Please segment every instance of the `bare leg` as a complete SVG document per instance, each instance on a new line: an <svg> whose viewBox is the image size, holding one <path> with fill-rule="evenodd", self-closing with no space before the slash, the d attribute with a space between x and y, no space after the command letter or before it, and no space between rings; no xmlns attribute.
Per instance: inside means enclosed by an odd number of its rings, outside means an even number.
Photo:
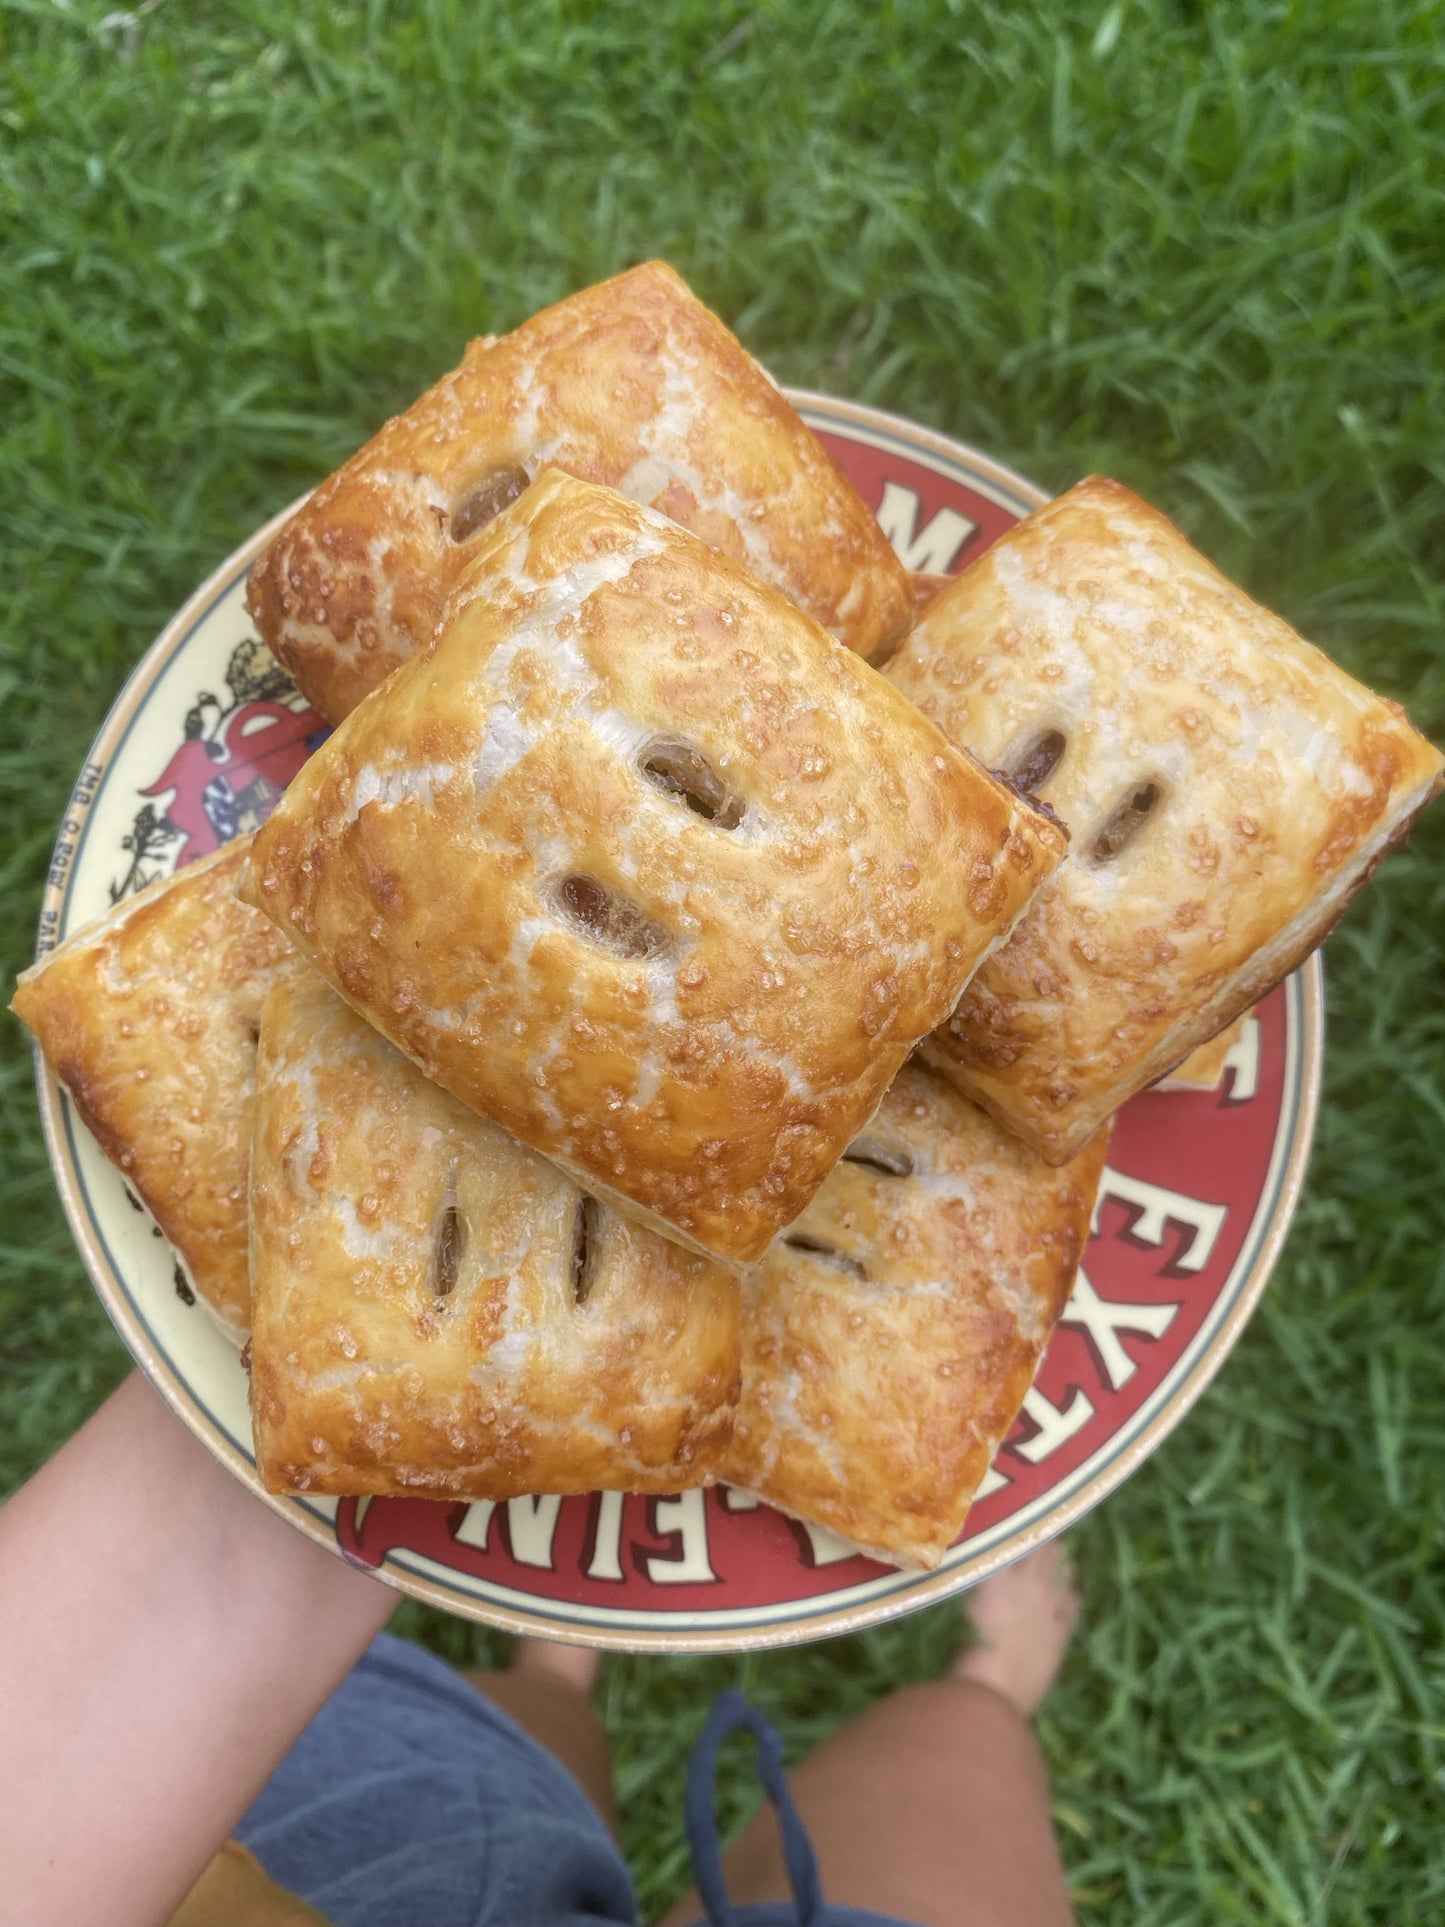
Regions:
<svg viewBox="0 0 1445 1927"><path fill-rule="evenodd" d="M1073 1915L1050 1821L1048 1780L1028 1720L1044 1697L1062 1658L1077 1607L1060 1547L1052 1544L984 1583L971 1596L970 1609L981 1643L962 1652L944 1679L893 1693L831 1735L789 1775L792 1792L817 1854L824 1893L829 1901L897 1916L921 1927L1071 1927ZM733 1903L788 1899L789 1891L774 1816L766 1808L752 1819L724 1859ZM662 1927L684 1927L702 1913L695 1891L668 1913Z"/></svg>
<svg viewBox="0 0 1445 1927"><path fill-rule="evenodd" d="M617 1810L606 1734L590 1700L600 1660L596 1651L544 1641L518 1639L510 1668L501 1672L469 1672L462 1676L521 1726L536 1741L561 1761L574 1775L614 1836L617 1831Z"/></svg>

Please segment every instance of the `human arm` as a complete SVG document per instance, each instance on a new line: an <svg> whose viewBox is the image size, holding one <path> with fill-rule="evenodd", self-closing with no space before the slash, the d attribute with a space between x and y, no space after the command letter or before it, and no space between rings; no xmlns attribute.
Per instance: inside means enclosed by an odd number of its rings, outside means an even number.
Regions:
<svg viewBox="0 0 1445 1927"><path fill-rule="evenodd" d="M48 1927L152 1927L168 1918L294 1740L387 1619L395 1600L389 1589L322 1550L256 1500L177 1420L139 1374L134 1374L0 1513L0 1923L45 1921Z"/></svg>

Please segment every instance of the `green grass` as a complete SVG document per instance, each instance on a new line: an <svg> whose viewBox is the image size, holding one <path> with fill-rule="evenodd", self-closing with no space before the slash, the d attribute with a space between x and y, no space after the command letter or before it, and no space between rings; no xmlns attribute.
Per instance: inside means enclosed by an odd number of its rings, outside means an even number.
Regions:
<svg viewBox="0 0 1445 1927"><path fill-rule="evenodd" d="M1445 730L1445 8L1396 0L824 4L442 0L420 5L150 4L127 34L100 0L0 3L0 516L0 888L7 969L26 960L47 852L73 774L123 675L186 592L234 543L454 360L463 340L649 253L668 255L783 378L861 396L964 436L1053 486L1102 467L1158 500L1234 574L1440 734ZM1445 996L1445 807L1385 871L1332 942L1328 1093L1306 1202L1265 1305L1216 1386L1165 1448L1074 1535L1086 1602L1081 1640L1042 1724L1080 1917L1087 1923L1429 1923L1445 1918L1442 1507L1445 1497ZM957 1633L945 1610L873 1634L748 1662L610 1661L601 1691L628 1803L628 1844L650 1908L681 1883L679 1769L712 1688L739 1675L780 1722L794 1752L891 1685L935 1670ZM125 1362L74 1256L46 1173L21 1038L6 1024L0 1190L0 1486L16 1483L114 1384ZM405 1624L456 1656L488 1648L485 1637L407 1606Z"/></svg>

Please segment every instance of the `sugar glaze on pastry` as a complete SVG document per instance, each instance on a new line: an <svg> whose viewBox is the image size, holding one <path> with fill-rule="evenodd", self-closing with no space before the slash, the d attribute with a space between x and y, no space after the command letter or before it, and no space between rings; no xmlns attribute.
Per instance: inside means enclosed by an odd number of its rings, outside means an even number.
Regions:
<svg viewBox="0 0 1445 1927"><path fill-rule="evenodd" d="M248 1325L246 1181L257 1030L263 1000L290 945L273 923L233 894L251 839L243 837L121 903L20 976L12 1008L38 1039L46 1058L102 1149L146 1204L175 1249L197 1294L228 1331L239 1337Z"/></svg>
<svg viewBox="0 0 1445 1927"><path fill-rule="evenodd" d="M1320 943L1356 891L1440 785L1445 762L1393 703L1374 695L1228 581L1159 514L1118 484L1093 477L1029 516L937 595L885 673L955 741L1045 800L1072 832L1069 857L1043 885L1009 944L983 965L951 1019L925 1047L929 1061L1046 1157L1065 1160L1134 1092L1152 1082L1260 997Z"/></svg>
<svg viewBox="0 0 1445 1927"><path fill-rule="evenodd" d="M731 1430L739 1373L738 1285L730 1272L635 1225L583 1193L558 1170L429 1082L298 958L270 992L262 1016L251 1184L252 1341L251 1396L258 1469L269 1490L491 1498L610 1489L666 1492L706 1483L716 1474Z"/></svg>
<svg viewBox="0 0 1445 1927"><path fill-rule="evenodd" d="M1067 1301L1085 1242L1105 1154L1107 1131L1063 1169L1050 1168L938 1077L912 1062L900 1073L866 1132L854 1142L806 1211L744 1281L743 1393L723 1478L794 1515L826 1526L861 1550L895 1565L932 1568L957 1537L984 1473L1017 1414L1050 1334Z"/></svg>
<svg viewBox="0 0 1445 1927"><path fill-rule="evenodd" d="M247 605L259 632L310 701L334 722L429 639L478 533L548 465L612 487L668 516L779 589L848 646L869 657L902 633L911 619L911 583L874 518L776 385L670 267L655 260L578 293L502 336L472 342L462 363L329 478L281 531L251 572Z"/></svg>
<svg viewBox="0 0 1445 1927"><path fill-rule="evenodd" d="M796 1216L873 1109L912 1045L948 1013L983 953L1007 933L1064 845L1056 826L954 748L883 679L747 571L666 520L612 492L548 471L480 537L432 645L357 708L306 764L257 838L242 893L273 916L344 996L439 1084L647 1223L733 1262L750 1262Z"/></svg>

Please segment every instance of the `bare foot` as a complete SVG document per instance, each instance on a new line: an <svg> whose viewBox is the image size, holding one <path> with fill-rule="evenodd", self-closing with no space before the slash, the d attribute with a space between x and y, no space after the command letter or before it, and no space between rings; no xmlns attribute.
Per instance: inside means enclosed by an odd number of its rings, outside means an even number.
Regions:
<svg viewBox="0 0 1445 1927"><path fill-rule="evenodd" d="M515 1642L510 1669L523 1674L545 1675L573 1687L584 1694L590 1694L595 1683L601 1656L596 1650L549 1641L519 1638Z"/></svg>
<svg viewBox="0 0 1445 1927"><path fill-rule="evenodd" d="M1032 1717L1045 1698L1062 1663L1079 1606L1071 1568L1060 1540L1054 1540L982 1582L968 1596L966 1610L979 1638L959 1653L950 1669L951 1676L986 1685L1010 1702L1026 1720Z"/></svg>

